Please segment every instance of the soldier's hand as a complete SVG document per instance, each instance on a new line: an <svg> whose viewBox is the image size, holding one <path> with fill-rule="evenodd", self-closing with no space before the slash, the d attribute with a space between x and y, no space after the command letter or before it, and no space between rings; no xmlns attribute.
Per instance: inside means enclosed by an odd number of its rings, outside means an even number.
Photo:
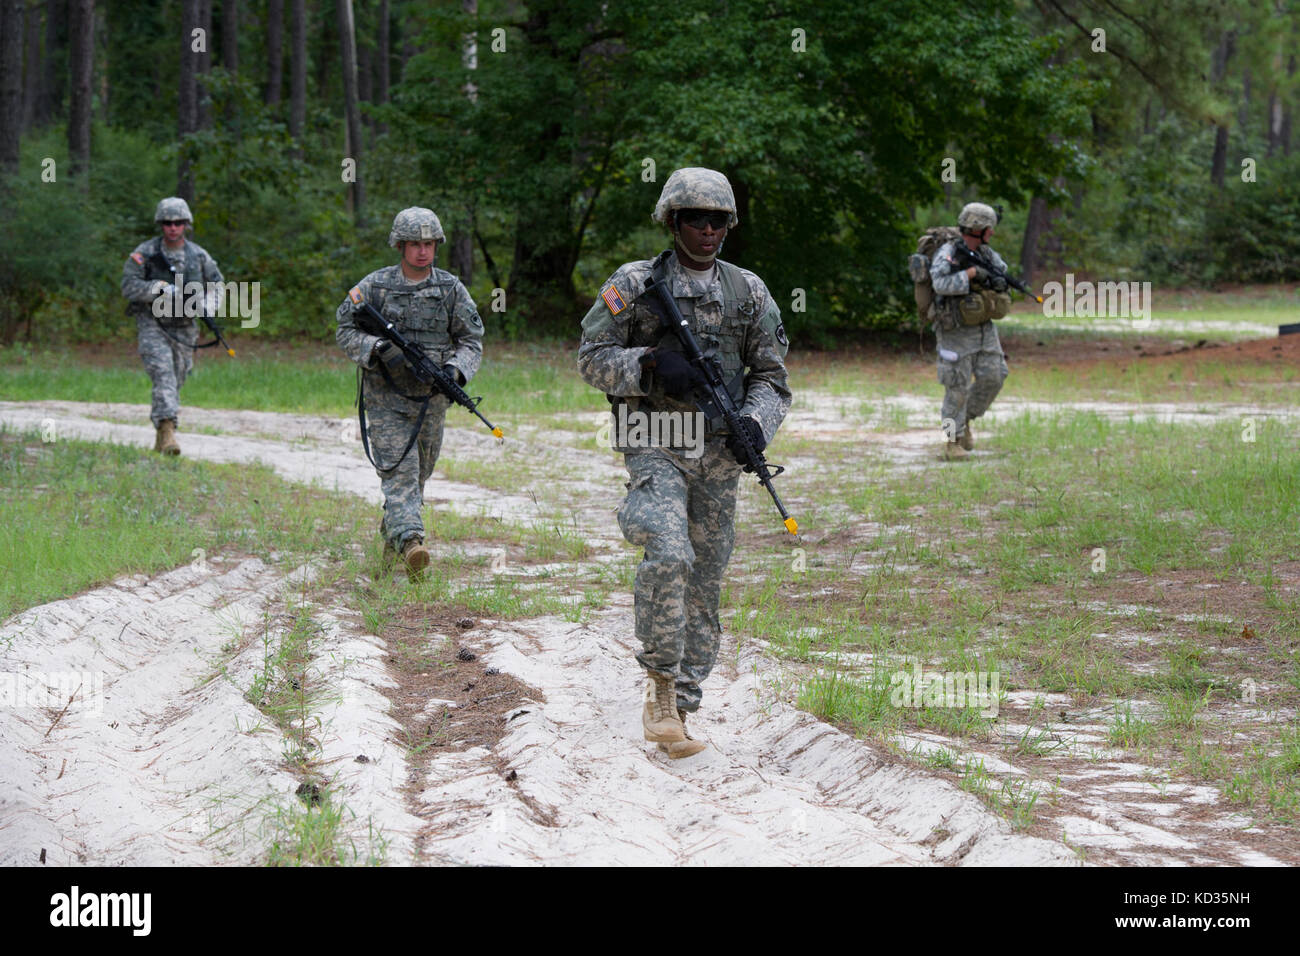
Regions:
<svg viewBox="0 0 1300 956"><path fill-rule="evenodd" d="M442 371L457 385L462 386L466 384L466 379L457 367L451 364L446 364L442 366Z"/></svg>
<svg viewBox="0 0 1300 956"><path fill-rule="evenodd" d="M766 446L761 427L755 419L743 415L740 419L740 425L744 430L754 451L762 452ZM740 440L734 434L729 436L726 443L728 450L739 464L745 465L744 471L751 473L754 469L748 461L745 450Z"/></svg>
<svg viewBox="0 0 1300 956"><path fill-rule="evenodd" d="M991 277L989 273L983 266L972 267L976 270L975 271L974 279L979 282L988 285Z"/></svg>
<svg viewBox="0 0 1300 956"><path fill-rule="evenodd" d="M1007 279L1003 276L992 276L989 283L992 290L999 293L1006 293L1008 286Z"/></svg>
<svg viewBox="0 0 1300 956"><path fill-rule="evenodd" d="M667 395L674 398L687 398L694 387L706 383L703 375L682 353L665 350L656 350L648 355L648 360L645 364L652 368Z"/></svg>
<svg viewBox="0 0 1300 956"><path fill-rule="evenodd" d="M174 296L176 290L174 284L166 283L161 280L156 280L152 293L156 296L161 296L170 297Z"/></svg>
<svg viewBox="0 0 1300 956"><path fill-rule="evenodd" d="M374 355L379 358L390 371L395 371L403 365L405 360L403 351L395 344L386 340L374 350Z"/></svg>

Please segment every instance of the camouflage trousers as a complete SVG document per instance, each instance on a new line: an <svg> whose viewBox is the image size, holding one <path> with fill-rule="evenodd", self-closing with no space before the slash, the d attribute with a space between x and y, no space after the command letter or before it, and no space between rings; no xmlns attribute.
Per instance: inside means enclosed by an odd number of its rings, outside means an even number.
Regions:
<svg viewBox="0 0 1300 956"><path fill-rule="evenodd" d="M963 431L967 422L984 414L999 392L1009 372L993 321L976 326L962 326L952 330L937 331L939 355L937 365L938 381L946 387L941 412L945 430L951 441Z"/></svg>
<svg viewBox="0 0 1300 956"><path fill-rule="evenodd" d="M197 329L193 322L186 326L168 327L165 333L155 318L151 316L137 316L138 352L152 383L151 420L156 429L163 420L170 419L179 422L179 390L193 367L193 345L197 340ZM174 341L169 334L182 342Z"/></svg>
<svg viewBox="0 0 1300 956"><path fill-rule="evenodd" d="M424 485L434 469L443 438L445 415L449 402L438 394L431 399L418 437L404 458L398 460L411 437L419 417L419 404L407 400L387 386L379 375L368 371L365 375L365 403L370 451L376 463L384 499L384 512L379 529L386 542L399 552L405 541L412 537L426 537L421 515ZM407 394L417 394L414 388Z"/></svg>
<svg viewBox="0 0 1300 956"><path fill-rule="evenodd" d="M735 500L740 469L721 440L713 439L699 458L689 459L658 448L625 455L629 477L627 496L618 511L618 522L627 541L645 549L635 577L635 633L643 649L636 655L643 668L675 677L678 707L687 712L697 711L702 698L700 686L714 666L720 644L721 628L718 612L722 579L733 549Z"/></svg>

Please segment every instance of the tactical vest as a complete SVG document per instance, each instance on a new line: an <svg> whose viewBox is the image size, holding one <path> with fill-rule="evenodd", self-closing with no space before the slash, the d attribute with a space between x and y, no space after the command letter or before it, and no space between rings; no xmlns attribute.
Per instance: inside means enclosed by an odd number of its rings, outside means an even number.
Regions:
<svg viewBox="0 0 1300 956"><path fill-rule="evenodd" d="M429 278L416 284L406 283L401 277L399 266L391 279L377 279L369 286L376 299L375 306L404 335L418 345L440 365L449 359L454 350L450 329L456 279L451 274L439 269L433 269Z"/></svg>
<svg viewBox="0 0 1300 956"><path fill-rule="evenodd" d="M166 256L162 237L155 237L144 254L144 278L148 281L161 281L174 284L176 277ZM176 271L183 273L183 281L187 284L192 281L204 282L202 266L194 244L186 239L183 251L183 267ZM126 309L127 314L133 316L153 317L152 303L128 302ZM159 322L173 327L190 325L194 319L181 316L158 318Z"/></svg>
<svg viewBox="0 0 1300 956"><path fill-rule="evenodd" d="M940 331L950 331L962 326L977 326L989 321L1003 318L1008 314L1011 302L1009 294L996 292L972 279L968 292L964 295L942 296L934 295L926 261L924 273L924 284L930 293L924 306ZM909 264L915 282L919 273L921 255L913 255ZM919 310L922 306L921 284L918 280L916 297ZM939 230L931 230L921 239L924 243L927 237Z"/></svg>
<svg viewBox="0 0 1300 956"><path fill-rule="evenodd" d="M729 391L738 403L744 399L744 340L757 309L757 303L739 267L717 259L722 296L721 316L698 316L696 307L699 300L691 298L677 299L678 307L706 355L717 356ZM653 346L656 350L682 352L682 347L673 330L664 329L646 307L642 306L641 317L629 327L628 348ZM633 411L643 403L652 409L687 412L694 410L695 405L665 395L658 382L652 379L652 390L646 397L623 397L607 396L614 405L625 401Z"/></svg>

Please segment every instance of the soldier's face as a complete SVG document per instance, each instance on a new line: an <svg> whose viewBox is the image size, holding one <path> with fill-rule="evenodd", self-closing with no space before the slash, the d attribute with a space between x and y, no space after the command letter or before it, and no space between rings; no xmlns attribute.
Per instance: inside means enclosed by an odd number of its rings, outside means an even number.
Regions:
<svg viewBox="0 0 1300 956"><path fill-rule="evenodd" d="M417 270L426 270L431 266L435 258L438 244L437 240L414 240L406 241L403 246L403 260L411 268Z"/></svg>
<svg viewBox="0 0 1300 956"><path fill-rule="evenodd" d="M678 239L683 249L690 258L703 263L711 262L716 255L727 232L725 222L728 217L725 213L693 215L695 211L683 210L677 214ZM714 225L719 218L723 221L721 225Z"/></svg>
<svg viewBox="0 0 1300 956"><path fill-rule="evenodd" d="M186 226L185 221L165 221L161 223L164 239L169 243L175 243L179 241L183 238Z"/></svg>

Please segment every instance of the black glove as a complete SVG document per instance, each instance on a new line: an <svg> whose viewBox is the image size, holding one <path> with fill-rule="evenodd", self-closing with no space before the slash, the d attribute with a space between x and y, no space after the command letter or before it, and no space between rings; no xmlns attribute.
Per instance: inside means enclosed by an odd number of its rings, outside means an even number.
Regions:
<svg viewBox="0 0 1300 956"><path fill-rule="evenodd" d="M747 416L741 416L739 422L750 442L754 451L762 452L766 446L761 427L757 421ZM740 464L745 465L744 471L751 472L755 469L749 464L740 440L734 435L729 436L726 442L727 449Z"/></svg>
<svg viewBox="0 0 1300 956"><path fill-rule="evenodd" d="M681 399L689 397L693 388L706 382L704 375L680 352L656 350L648 354L645 364L653 369L666 394L671 397Z"/></svg>
<svg viewBox="0 0 1300 956"><path fill-rule="evenodd" d="M463 375L457 367L451 364L446 364L442 367L442 371L455 383L459 386L466 384L466 380Z"/></svg>
<svg viewBox="0 0 1300 956"><path fill-rule="evenodd" d="M998 293L1006 293L1008 286L1007 279L1003 276L991 276L989 283L991 289Z"/></svg>
<svg viewBox="0 0 1300 956"><path fill-rule="evenodd" d="M983 266L975 265L975 275L972 281L988 286L990 279L990 273Z"/></svg>
<svg viewBox="0 0 1300 956"><path fill-rule="evenodd" d="M390 341L385 340L374 350L373 355L382 361L390 371L395 371L404 365L405 359L404 353L397 345Z"/></svg>

